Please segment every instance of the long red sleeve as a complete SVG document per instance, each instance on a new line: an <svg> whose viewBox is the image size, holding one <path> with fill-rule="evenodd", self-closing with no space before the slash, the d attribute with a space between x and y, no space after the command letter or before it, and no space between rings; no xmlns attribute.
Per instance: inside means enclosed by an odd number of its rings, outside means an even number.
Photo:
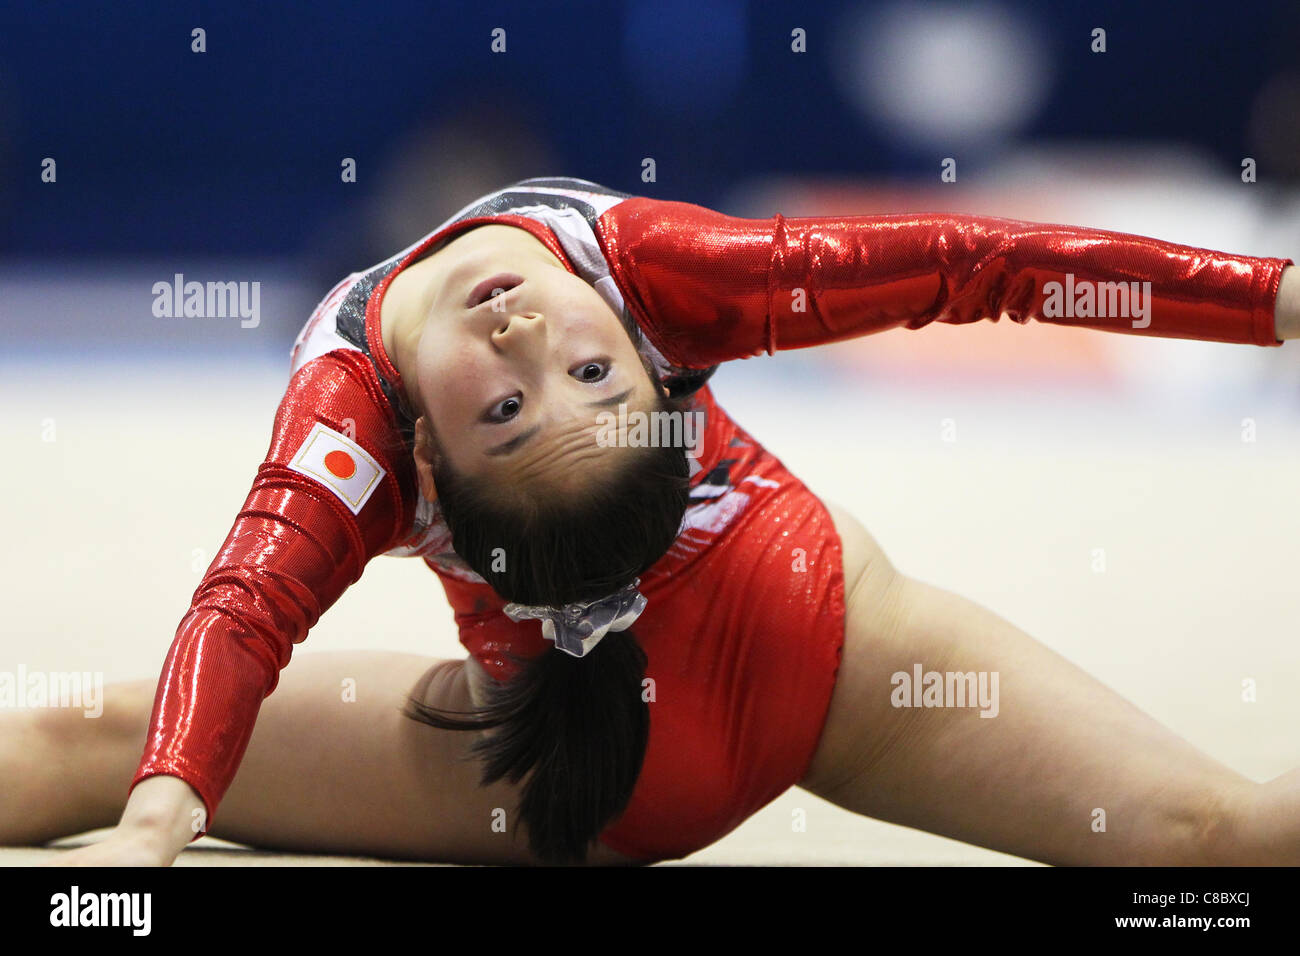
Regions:
<svg viewBox="0 0 1300 956"><path fill-rule="evenodd" d="M361 574L369 559L387 548L410 523L414 484L413 467L401 449L392 415L370 362L361 352L338 350L308 362L294 375L277 411L270 447L237 520L194 595L190 610L180 623L163 668L143 756L130 787L155 773L182 777L201 794L209 825L250 741L261 701L275 689L280 670L288 664L292 645L301 642L318 619ZM317 470L330 484L317 480L290 466ZM332 478L327 467L350 479Z"/></svg>
<svg viewBox="0 0 1300 956"><path fill-rule="evenodd" d="M1028 319L1134 334L1274 346L1274 306L1282 269L1293 260L1228 254L1105 230L964 215L912 214L849 217L742 219L686 203L632 197L602 214L598 232L615 279L630 308L667 359L677 365L698 368L766 352L819 345L900 327L918 329L934 321L958 324L1007 316L1023 325ZM1084 291L1090 283L1096 295L1089 315ZM1145 300L1147 316L1139 319L1133 306ZM1102 283L1126 283L1125 290ZM1126 299L1135 290L1145 298Z"/></svg>

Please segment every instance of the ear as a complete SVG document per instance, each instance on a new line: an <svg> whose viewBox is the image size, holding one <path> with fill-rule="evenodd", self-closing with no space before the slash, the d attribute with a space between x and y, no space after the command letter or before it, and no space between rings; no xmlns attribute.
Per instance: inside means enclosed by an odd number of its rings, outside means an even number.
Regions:
<svg viewBox="0 0 1300 956"><path fill-rule="evenodd" d="M433 470L438 461L438 455L429 426L423 415L416 422L414 428L415 441L413 453L420 495L431 502L438 500L434 479Z"/></svg>

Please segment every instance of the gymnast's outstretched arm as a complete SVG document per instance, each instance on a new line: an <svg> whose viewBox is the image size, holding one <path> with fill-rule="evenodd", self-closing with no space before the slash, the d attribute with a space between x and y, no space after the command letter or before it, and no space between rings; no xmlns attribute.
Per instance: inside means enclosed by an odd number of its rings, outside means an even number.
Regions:
<svg viewBox="0 0 1300 956"><path fill-rule="evenodd" d="M1300 295L1293 260L1230 254L1106 230L956 214L929 214L753 219L737 218L688 203L632 198L611 208L601 217L599 234L615 280L630 308L670 363L699 368L738 358L841 341L894 328L919 329L934 321L961 324L1007 317L1022 324L1030 320L1131 334L1270 346L1300 335Z"/></svg>
<svg viewBox="0 0 1300 956"><path fill-rule="evenodd" d="M369 560L393 546L411 525L415 477L369 359L356 350L339 349L307 362L293 375L275 416L270 446L226 540L204 576L175 635L160 676L145 745L119 826L107 841L62 855L57 865L115 865L139 860L169 864L187 843L205 833L247 750L263 700L273 692L292 652L318 620L361 575ZM347 467L347 479L326 472Z"/></svg>

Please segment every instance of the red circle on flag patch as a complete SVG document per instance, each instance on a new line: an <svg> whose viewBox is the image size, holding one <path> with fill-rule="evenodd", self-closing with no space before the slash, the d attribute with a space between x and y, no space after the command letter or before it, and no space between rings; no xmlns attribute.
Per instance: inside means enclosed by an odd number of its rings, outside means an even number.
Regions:
<svg viewBox="0 0 1300 956"><path fill-rule="evenodd" d="M346 452L339 450L334 450L327 453L324 458L324 465L330 473L339 478L345 480L351 478L356 472L356 465L354 459Z"/></svg>

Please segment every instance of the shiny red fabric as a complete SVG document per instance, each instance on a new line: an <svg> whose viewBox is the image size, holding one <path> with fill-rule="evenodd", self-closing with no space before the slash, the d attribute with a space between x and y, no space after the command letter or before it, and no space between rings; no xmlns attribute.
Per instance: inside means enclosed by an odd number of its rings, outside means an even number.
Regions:
<svg viewBox="0 0 1300 956"><path fill-rule="evenodd" d="M951 214L907 214L849 217L741 219L687 203L632 198L604 214L600 237L614 276L633 311L670 361L699 368L735 358L824 344L896 328L920 329L934 320L958 325L1006 315L1015 322L1040 321L1123 333L1271 346L1282 344L1274 336L1273 309L1282 269L1293 260L1235 255L1104 230ZM1066 283L1068 273L1075 288L1081 283L1151 282L1150 327L1139 329L1125 316L1080 318L1042 315L1048 282Z"/></svg>
<svg viewBox="0 0 1300 956"><path fill-rule="evenodd" d="M262 700L272 692L295 644L302 642L321 615L360 577L369 557L381 553L412 519L416 487L413 464L395 440L395 423L370 362L361 352L338 350L309 363L293 377L274 419L272 443L232 528L195 593L164 662L143 756L130 787L149 776L167 773L188 781L204 800L209 825L247 747ZM357 442L387 470L381 486L356 518L334 494L286 465L317 421L348 435L354 428Z"/></svg>
<svg viewBox="0 0 1300 956"><path fill-rule="evenodd" d="M920 328L932 321L963 323L1002 315L1021 323L1038 314L1049 281L1151 282L1151 326L1137 331L1129 318L1052 320L1125 333L1273 345L1273 304L1285 259L1237 256L1110 232L987 218L933 215L744 220L688 204L632 197L607 210L596 223L596 236L630 310L669 362L695 369L779 349L817 345L897 327ZM731 494L700 527L689 529L642 582L650 604L633 630L649 654L658 689L647 761L627 814L601 838L618 851L647 860L679 856L712 842L797 780L813 754L829 698L843 634L843 599L838 540L819 501L723 413L705 387L696 396L708 419L704 464L727 461ZM270 447L241 511L181 621L163 667L145 749L131 786L154 774L172 774L190 783L204 799L210 822L243 757L262 700L273 691L291 650L370 562L409 534L415 514L416 478L379 376L400 390L402 381L383 350L376 323L381 295L367 304L369 351L341 348L307 362L292 378L275 417ZM547 650L537 622L509 622L495 593L439 572L468 650L498 679L510 675L507 649L524 657ZM355 516L332 492L286 466L317 422L350 435L386 470L379 488ZM816 573L792 574L790 549L797 540Z"/></svg>

